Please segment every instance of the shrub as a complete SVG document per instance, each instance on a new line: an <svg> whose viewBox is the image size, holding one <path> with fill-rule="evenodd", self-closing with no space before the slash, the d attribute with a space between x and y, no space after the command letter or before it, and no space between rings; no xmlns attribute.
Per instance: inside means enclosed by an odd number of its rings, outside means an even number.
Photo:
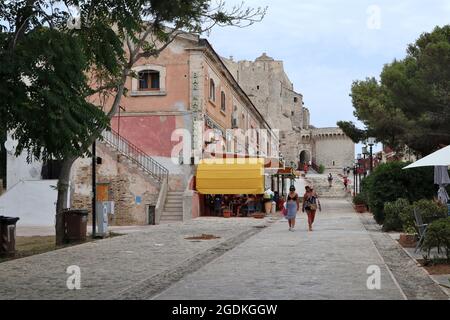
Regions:
<svg viewBox="0 0 450 320"><path fill-rule="evenodd" d="M323 174L325 171L325 166L322 164L321 164L318 169L318 173L321 174Z"/></svg>
<svg viewBox="0 0 450 320"><path fill-rule="evenodd" d="M433 248L437 248L445 252L447 258L450 262L450 217L438 220L430 224L426 233L422 248L423 249L428 252L428 257Z"/></svg>
<svg viewBox="0 0 450 320"><path fill-rule="evenodd" d="M394 202L389 202L385 203L384 208L385 219L383 226L383 231L387 232L390 231L400 231L404 230L403 225L401 218L402 212L407 211L410 207L410 202L406 199L401 198Z"/></svg>
<svg viewBox="0 0 450 320"><path fill-rule="evenodd" d="M358 194L354 196L353 200L353 204L356 205L367 205L367 201L363 194Z"/></svg>
<svg viewBox="0 0 450 320"><path fill-rule="evenodd" d="M375 219L379 224L383 224L385 218L384 211L384 204L387 202L393 202L400 198L406 199L411 202L420 199L432 199L437 192L434 182L434 168L419 168L408 170L402 170L409 163L399 162L390 162L377 167L371 175L364 179L361 185L363 195L367 198L369 207L373 214Z"/></svg>
<svg viewBox="0 0 450 320"><path fill-rule="evenodd" d="M416 202L412 205L406 208L400 213L400 217L403 227L404 231L415 229L415 224L414 209L418 210L422 217L424 224L430 224L434 221L443 218L447 217L448 212L448 208L432 200L427 200L423 199Z"/></svg>

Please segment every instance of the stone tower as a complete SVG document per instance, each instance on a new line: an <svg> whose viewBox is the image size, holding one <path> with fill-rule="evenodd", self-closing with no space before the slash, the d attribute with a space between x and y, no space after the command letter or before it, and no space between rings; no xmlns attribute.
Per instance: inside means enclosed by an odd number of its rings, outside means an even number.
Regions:
<svg viewBox="0 0 450 320"><path fill-rule="evenodd" d="M283 62L274 59L265 53L253 61L234 61L233 58L223 60L227 67L272 128L280 130L280 151L284 155L287 165L299 167L306 162L318 166L322 165L330 171L341 171L345 167L353 165L355 149L354 143L338 128L330 128L318 129L310 124L310 110L304 106L303 95L294 90L294 86L285 72Z"/></svg>
<svg viewBox="0 0 450 320"><path fill-rule="evenodd" d="M283 61L277 61L263 53L261 56L254 61L242 61L236 62L231 59L223 59L229 70L232 72L239 84L244 90L272 128L282 131L291 131L295 127L301 128L304 122L303 115L303 96L294 91L293 85L284 71Z"/></svg>

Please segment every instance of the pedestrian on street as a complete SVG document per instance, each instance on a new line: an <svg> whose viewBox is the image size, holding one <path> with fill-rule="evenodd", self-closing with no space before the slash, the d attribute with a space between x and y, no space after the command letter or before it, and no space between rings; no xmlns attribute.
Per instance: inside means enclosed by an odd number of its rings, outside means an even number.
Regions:
<svg viewBox="0 0 450 320"><path fill-rule="evenodd" d="M289 226L289 231L294 231L295 229L296 217L300 209L300 203L299 196L296 192L296 190L295 186L291 186L289 194L288 194L286 206L287 212L286 219L288 220Z"/></svg>
<svg viewBox="0 0 450 320"><path fill-rule="evenodd" d="M331 173L329 173L328 178L329 187L331 188L332 187L333 177Z"/></svg>
<svg viewBox="0 0 450 320"><path fill-rule="evenodd" d="M348 186L349 180L347 176L345 176L344 179L343 183L344 181L344 188L347 192L348 188Z"/></svg>
<svg viewBox="0 0 450 320"><path fill-rule="evenodd" d="M303 201L303 207L302 212L306 211L308 218L308 223L309 231L313 231L313 227L312 229L314 223L317 210L318 208L321 212L322 210L321 205L318 196L312 187L307 186L306 189L306 193L304 194Z"/></svg>
<svg viewBox="0 0 450 320"><path fill-rule="evenodd" d="M305 164L304 166L305 178L307 174L309 169L308 164Z"/></svg>

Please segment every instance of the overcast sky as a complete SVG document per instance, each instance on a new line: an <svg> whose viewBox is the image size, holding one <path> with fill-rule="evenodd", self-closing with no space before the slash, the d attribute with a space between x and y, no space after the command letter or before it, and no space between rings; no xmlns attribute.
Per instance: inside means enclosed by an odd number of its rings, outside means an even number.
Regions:
<svg viewBox="0 0 450 320"><path fill-rule="evenodd" d="M275 59L284 61L286 72L294 84L295 90L303 94L305 103L311 112L312 124L318 127L336 126L338 120L356 120L353 115L353 109L349 95L352 81L373 76L378 77L385 63L391 62L394 58L401 59L405 56L407 44L414 42L421 33L431 31L437 25L442 26L450 23L450 0L382 0L378 1L350 0L245 0L246 5L253 7L268 6L268 14L262 22L244 29L234 28L215 28L208 38L220 55L227 57L233 56L235 60L253 60L264 52ZM227 0L228 5L243 2L240 0Z"/></svg>

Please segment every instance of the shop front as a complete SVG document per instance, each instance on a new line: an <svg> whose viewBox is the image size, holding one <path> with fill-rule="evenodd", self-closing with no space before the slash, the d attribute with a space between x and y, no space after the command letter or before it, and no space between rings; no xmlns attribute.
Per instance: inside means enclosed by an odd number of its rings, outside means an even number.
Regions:
<svg viewBox="0 0 450 320"><path fill-rule="evenodd" d="M247 217L261 212L263 209L262 205L265 188L265 160L256 158L239 158L237 159L210 159L204 160L198 165L196 177L196 188L200 196L201 212L201 216L226 216Z"/></svg>

